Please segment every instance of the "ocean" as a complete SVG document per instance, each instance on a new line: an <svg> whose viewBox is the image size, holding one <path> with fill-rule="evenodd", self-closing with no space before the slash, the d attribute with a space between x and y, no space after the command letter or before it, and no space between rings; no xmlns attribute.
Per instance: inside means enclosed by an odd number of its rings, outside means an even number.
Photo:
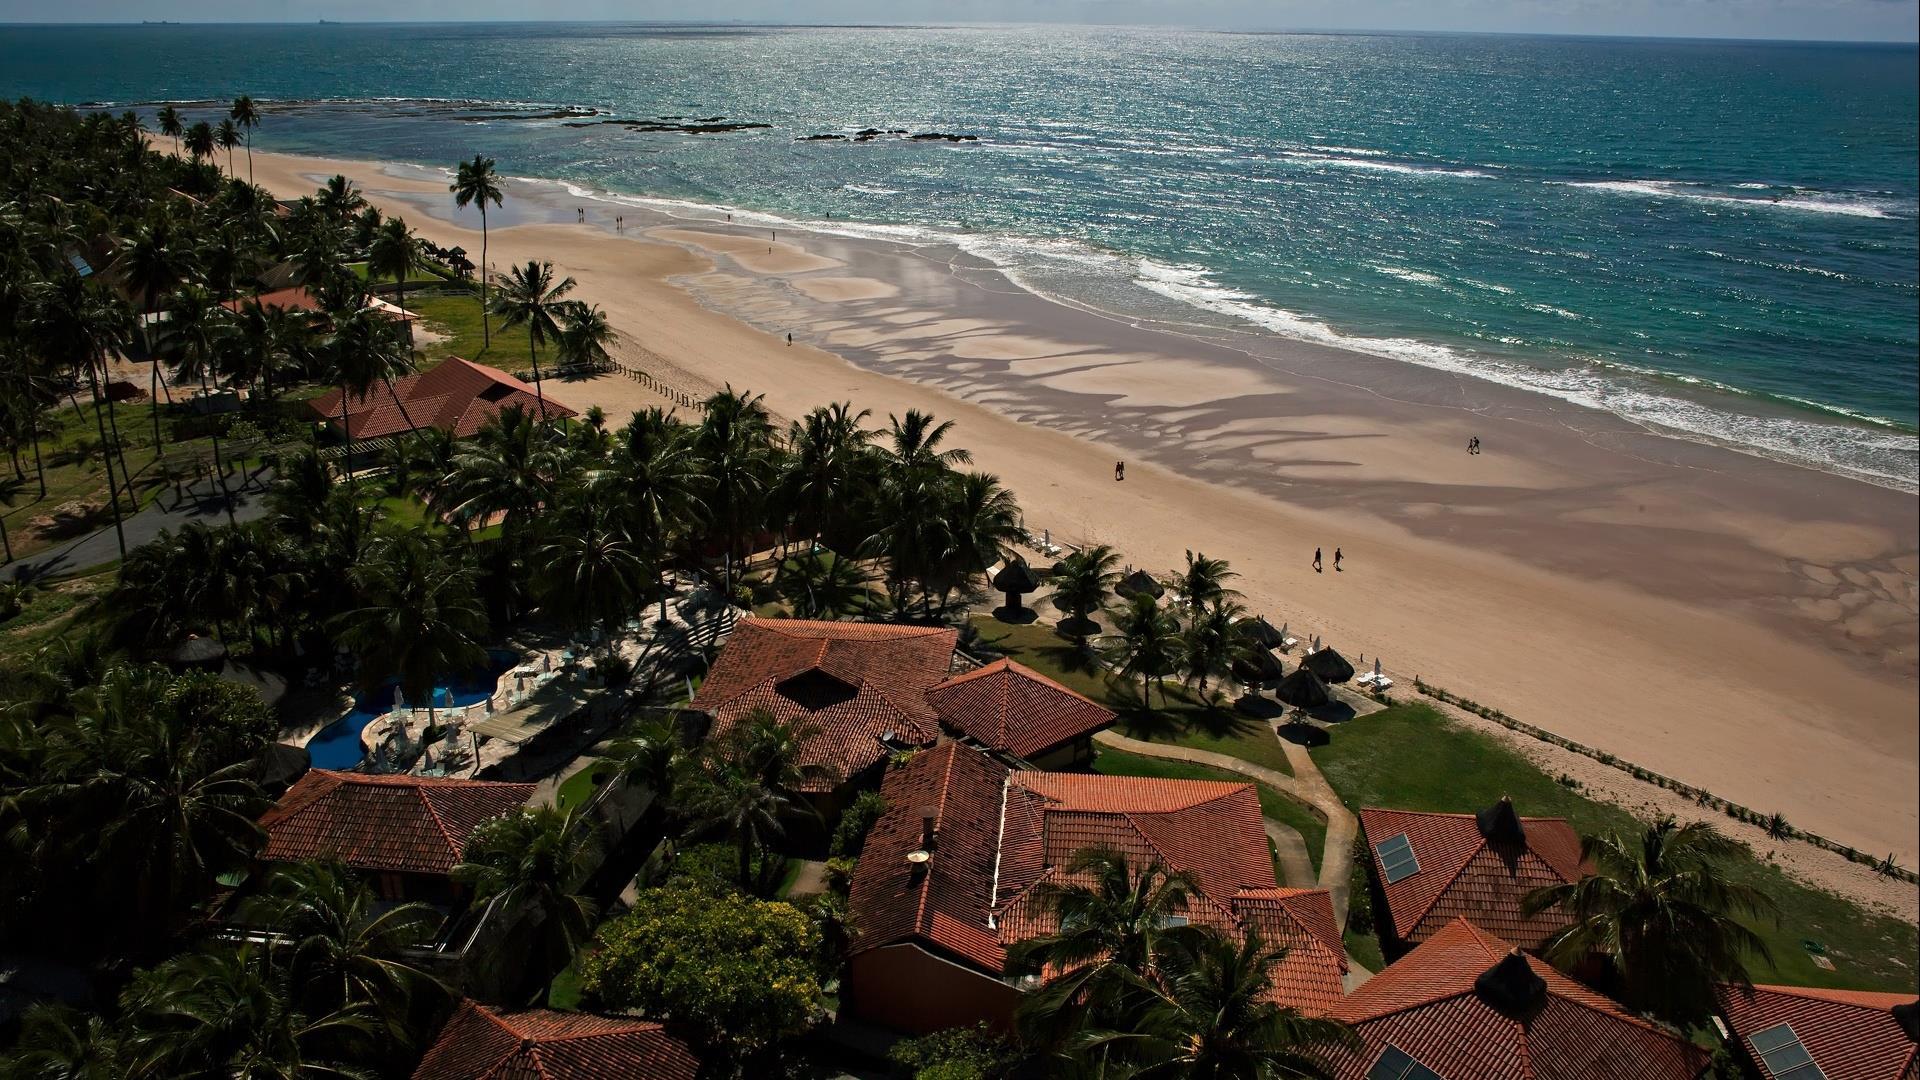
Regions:
<svg viewBox="0 0 1920 1080"><path fill-rule="evenodd" d="M497 158L502 172L699 218L723 208L746 220L912 243L951 243L993 262L1018 284L1074 305L1237 345L1254 358L1284 339L1307 339L1526 388L1611 411L1650 427L1911 490L1920 479L1920 214L1920 54L1915 47L1481 36L1273 35L1066 27L887 28L527 24L521 25L0 27L0 93L121 109L181 101L189 119L220 117L213 104L247 92L267 106L257 148L447 167L478 152ZM704 133L641 130L611 120L769 125Z"/></svg>

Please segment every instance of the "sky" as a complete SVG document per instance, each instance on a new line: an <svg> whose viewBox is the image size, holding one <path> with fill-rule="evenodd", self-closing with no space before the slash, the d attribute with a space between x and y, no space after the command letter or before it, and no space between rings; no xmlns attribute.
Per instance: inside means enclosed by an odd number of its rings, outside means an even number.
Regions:
<svg viewBox="0 0 1920 1080"><path fill-rule="evenodd" d="M551 0L535 5L519 0L209 0L0 0L0 23L180 21L184 22L437 21L525 20L531 13L548 20L701 20L787 23L1044 22L1181 26L1239 30L1391 30L1913 42L1920 33L1920 0L705 0L697 5L661 0Z"/></svg>

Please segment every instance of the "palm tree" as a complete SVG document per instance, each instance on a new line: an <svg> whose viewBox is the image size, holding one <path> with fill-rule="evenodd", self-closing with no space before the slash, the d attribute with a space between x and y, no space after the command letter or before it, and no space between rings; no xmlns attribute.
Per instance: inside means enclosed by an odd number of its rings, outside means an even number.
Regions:
<svg viewBox="0 0 1920 1080"><path fill-rule="evenodd" d="M1234 666L1249 659L1254 647L1236 625L1247 614L1244 607L1230 599L1216 597L1209 605L1197 611L1188 627L1179 636L1179 667L1186 683L1197 687L1203 697L1207 693L1209 681L1214 678L1225 678L1234 670Z"/></svg>
<svg viewBox="0 0 1920 1080"><path fill-rule="evenodd" d="M361 308L334 319L334 329L322 346L332 382L341 389L342 427L343 439L349 449L355 438L351 424L351 404L356 397L366 405L366 396L376 383L384 384L410 430L417 432L406 406L394 386L393 379L412 372L412 357L393 321L377 311ZM351 449L344 457L349 483L354 482Z"/></svg>
<svg viewBox="0 0 1920 1080"><path fill-rule="evenodd" d="M565 307L566 324L557 337L557 352L562 365L600 371L612 362L607 346L616 342L619 336L602 309L596 306L574 301Z"/></svg>
<svg viewBox="0 0 1920 1080"><path fill-rule="evenodd" d="M871 444L877 433L862 427L862 422L871 415L869 410L854 411L850 402L817 407L789 427L786 465L777 484L777 500L799 535L818 541L835 522L846 522L849 505L872 477L873 454Z"/></svg>
<svg viewBox="0 0 1920 1080"><path fill-rule="evenodd" d="M885 556L890 594L896 606L904 606L907 581L919 580L924 600L931 601L931 578L937 573L940 554L948 548L944 508L954 468L972 462L968 450L940 448L953 426L953 421L937 422L932 415L909 409L904 418L892 416L882 452L884 463L883 479L877 493L876 530L866 547Z"/></svg>
<svg viewBox="0 0 1920 1080"><path fill-rule="evenodd" d="M1681 1024L1702 1020L1712 1004L1714 983L1749 981L1743 958L1751 954L1771 963L1769 947L1740 919L1778 918L1773 900L1754 886L1728 879L1727 864L1746 849L1705 821L1680 825L1670 816L1644 830L1637 842L1615 835L1583 837L1583 859L1596 868L1580 880L1539 889L1528 896L1523 909L1530 914L1556 908L1571 915L1575 922L1547 939L1542 954L1565 968L1598 956L1618 985L1619 998L1632 1006Z"/></svg>
<svg viewBox="0 0 1920 1080"><path fill-rule="evenodd" d="M1308 1016L1272 1000L1272 971L1285 956L1285 948L1273 949L1252 929L1238 940L1212 928L1190 927L1169 938L1170 946L1157 953L1152 983L1159 990L1123 1033L1094 1033L1078 1048L1081 1053L1109 1048L1140 1069L1128 1074L1141 1080L1331 1080L1333 1074L1324 1057L1328 1051L1355 1043L1351 1030L1336 1020Z"/></svg>
<svg viewBox="0 0 1920 1080"><path fill-rule="evenodd" d="M1195 887L1190 879L1157 861L1134 867L1123 853L1107 848L1087 848L1074 853L1063 874L1038 885L1032 901L1051 917L1058 929L1017 944L1009 953L1009 969L1032 973L1057 972L1046 984L1023 999L1016 1014L1016 1025L1031 1042L1055 1046L1080 1023L1107 1026L1150 993L1142 979L1157 963L1176 916L1184 915Z"/></svg>
<svg viewBox="0 0 1920 1080"><path fill-rule="evenodd" d="M126 287L140 298L142 313L153 313L159 298L191 279L197 268L197 254L191 243L176 230L173 218L159 205L147 221L136 227L128 234L121 257L115 264L114 271ZM150 410L156 446L161 444L157 405L161 390L158 376L160 356L156 343L158 322L142 329L150 356Z"/></svg>
<svg viewBox="0 0 1920 1080"><path fill-rule="evenodd" d="M465 526L488 522L497 516L505 534L511 539L519 533L523 525L554 497L554 479L560 467L554 452L541 433L545 430L518 407L507 407L459 447L439 496L450 517Z"/></svg>
<svg viewBox="0 0 1920 1080"><path fill-rule="evenodd" d="M180 139L185 130L178 110L173 105L164 105L156 113L160 132L174 140L174 154L178 156L180 149Z"/></svg>
<svg viewBox="0 0 1920 1080"><path fill-rule="evenodd" d="M313 326L305 313L275 305L262 305L256 297L244 302L232 324L227 374L258 389L258 396L271 401L277 373L294 374L305 370L314 353Z"/></svg>
<svg viewBox="0 0 1920 1080"><path fill-rule="evenodd" d="M232 150L242 142L242 135L232 118L223 118L216 127L214 135L216 144L227 151L229 156L228 173L229 177L233 177L233 159Z"/></svg>
<svg viewBox="0 0 1920 1080"><path fill-rule="evenodd" d="M1119 553L1106 545L1097 545L1074 552L1061 561L1051 578L1053 586L1052 603L1069 617L1060 624L1083 649L1090 633L1099 628L1091 618L1092 613L1103 609L1112 597L1114 587L1121 578Z"/></svg>
<svg viewBox="0 0 1920 1080"><path fill-rule="evenodd" d="M838 619L861 612L867 605L869 574L857 561L831 552L803 552L784 561L774 577L775 590L791 604L794 617L804 619Z"/></svg>
<svg viewBox="0 0 1920 1080"><path fill-rule="evenodd" d="M652 796L651 806L672 813L677 792L693 764L677 733L669 724L650 717L640 718L619 738L609 743L601 758L610 764L615 774L645 786Z"/></svg>
<svg viewBox="0 0 1920 1080"><path fill-rule="evenodd" d="M369 886L338 863L302 862L276 865L261 891L245 901L245 915L286 942L275 949L289 969L301 1003L317 1013L363 1005L386 1020L395 1035L400 1035L404 1020L421 991L441 988L435 978L407 961L403 950L429 943L444 916L427 905L415 902L391 904L380 900Z"/></svg>
<svg viewBox="0 0 1920 1080"><path fill-rule="evenodd" d="M117 423L113 423L114 439L108 439L111 406L101 388L99 373L107 354L125 349L133 336L134 319L129 307L99 282L84 278L69 268L36 290L30 333L41 355L51 363L83 375L92 393L93 409L102 446L107 448L106 468L109 493L120 557L124 559L127 551L119 499L119 487L113 475L112 458L119 445ZM132 491L121 454L122 478Z"/></svg>
<svg viewBox="0 0 1920 1080"><path fill-rule="evenodd" d="M483 317L483 347L490 347L490 325L487 320L490 307L488 295L488 280L490 276L487 254L488 235L487 204L502 205L503 193L497 182L494 160L477 154L470 162L464 161L459 164L454 183L449 186L455 197L455 207L463 208L470 204L477 204L482 219L481 302Z"/></svg>
<svg viewBox="0 0 1920 1080"><path fill-rule="evenodd" d="M475 904L495 902L503 913L523 913L537 920L546 975L562 969L591 932L595 904L578 892L597 861L599 843L589 821L545 806L510 814L481 825L469 840L462 863L453 869L454 880L473 889ZM551 982L542 978L541 1003L545 1005Z"/></svg>
<svg viewBox="0 0 1920 1080"><path fill-rule="evenodd" d="M609 652L615 647L613 628L629 615L655 574L644 555L617 524L617 512L612 506L582 500L562 514L538 552L536 561L542 568L537 586L545 607L582 628L597 628Z"/></svg>
<svg viewBox="0 0 1920 1080"><path fill-rule="evenodd" d="M150 1064L152 1076L217 1076L227 1080L286 1080L293 1077L363 1077L369 1075L339 1059L366 1044L377 1026L361 1007L347 1007L322 1014L299 1009L289 967L275 964L266 950L211 947L208 951L181 954L138 976L123 996L123 1006L131 1016L136 1052Z"/></svg>
<svg viewBox="0 0 1920 1080"><path fill-rule="evenodd" d="M661 562L677 539L691 531L690 526L709 512L700 495L708 482L701 462L691 450L693 433L655 408L635 415L617 435L608 468L589 472L586 481L588 498L609 500L619 508L627 532L651 562Z"/></svg>
<svg viewBox="0 0 1920 1080"><path fill-rule="evenodd" d="M385 537L352 573L360 604L336 616L331 623L338 642L358 654L363 682L373 685L388 677L397 677L401 691L410 702L427 702L431 722L434 690L441 678L468 672L483 664L487 655L478 640L488 631L487 617L475 595L475 572L469 564L434 548L416 532Z"/></svg>
<svg viewBox="0 0 1920 1080"><path fill-rule="evenodd" d="M211 375L224 348L231 317L208 290L196 285L189 285L176 291L168 305L169 316L162 344L178 378L199 381L204 398L210 398L212 391ZM233 501L227 488L218 424L210 427L216 479L230 524L236 523Z"/></svg>
<svg viewBox="0 0 1920 1080"><path fill-rule="evenodd" d="M701 463L708 485L706 500L724 541L726 561L725 588L732 591L733 561L738 554L749 521L758 520L758 513L778 466L771 421L762 395L733 390L730 384L703 402L704 416L692 439L692 451Z"/></svg>
<svg viewBox="0 0 1920 1080"><path fill-rule="evenodd" d="M1190 620L1197 620L1207 605L1223 600L1237 599L1240 595L1236 590L1226 587L1225 582L1240 575L1230 569L1227 560L1209 558L1189 550L1185 553L1186 567L1175 584L1175 588L1187 606Z"/></svg>
<svg viewBox="0 0 1920 1080"><path fill-rule="evenodd" d="M185 145L195 164L214 155L217 142L216 135L211 125L203 120L192 125L185 133Z"/></svg>
<svg viewBox="0 0 1920 1080"><path fill-rule="evenodd" d="M10 1080L120 1080L135 1075L136 1064L123 1031L105 1017L60 1005L38 1004L24 1013L18 1038L10 1052L0 1058L0 1076Z"/></svg>
<svg viewBox="0 0 1920 1080"><path fill-rule="evenodd" d="M737 719L718 741L709 763L712 773L694 802L695 812L706 827L722 829L738 848L738 879L742 887L764 891L774 883L753 878L754 856L771 851L776 840L785 835L787 821L797 816L818 819L818 813L798 792L820 779L833 779L825 766L804 761L804 745L818 732L813 728L782 722L764 709L756 709ZM773 869L763 862L763 871Z"/></svg>
<svg viewBox="0 0 1920 1080"><path fill-rule="evenodd" d="M230 111L230 118L245 130L245 143L249 168L249 185L254 181L251 166L251 131L260 123L260 114L251 96L242 95L233 101Z"/></svg>
<svg viewBox="0 0 1920 1080"><path fill-rule="evenodd" d="M365 199L351 181L343 175L336 174L328 180L319 192L317 202L324 215L337 227L345 226L352 217L367 206Z"/></svg>
<svg viewBox="0 0 1920 1080"><path fill-rule="evenodd" d="M946 590L956 587L966 590L1003 557L1004 550L1025 536L1019 507L1013 492L1002 487L997 476L980 472L960 473L950 487L942 517L945 544L938 561L944 604Z"/></svg>
<svg viewBox="0 0 1920 1080"><path fill-rule="evenodd" d="M528 329L530 359L541 421L545 421L547 417L537 352L548 340L557 338L561 331L559 318L568 310L564 298L576 285L570 276L555 283L552 263L529 260L524 267L513 267L499 294L492 302L492 310L503 317L503 330L524 324Z"/></svg>
<svg viewBox="0 0 1920 1080"><path fill-rule="evenodd" d="M1115 615L1115 634L1108 640L1108 648L1122 675L1134 675L1142 680L1142 708L1151 709L1150 695L1153 684L1176 669L1181 653L1180 631L1177 621L1150 596L1139 594L1132 597ZM1165 689L1162 683L1162 701L1165 705Z"/></svg>
<svg viewBox="0 0 1920 1080"><path fill-rule="evenodd" d="M405 309L405 287L407 278L419 268L421 261L421 246L401 218L393 218L385 221L376 231L368 250L367 269L370 278L390 277L395 281L398 306ZM411 322L407 324L409 342L411 342Z"/></svg>

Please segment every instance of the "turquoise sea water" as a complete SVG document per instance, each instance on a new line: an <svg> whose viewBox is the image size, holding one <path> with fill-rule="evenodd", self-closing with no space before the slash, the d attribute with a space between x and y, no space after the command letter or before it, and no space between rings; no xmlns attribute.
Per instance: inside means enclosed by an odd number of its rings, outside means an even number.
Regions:
<svg viewBox="0 0 1920 1080"><path fill-rule="evenodd" d="M1048 27L935 29L582 26L583 25L0 28L0 93L123 106L253 96L275 102L256 138L261 148L442 165L484 151L507 173L639 197L658 207L715 203L782 221L911 242L952 242L994 261L1022 284L1065 300L1201 333L1308 338L1536 389L1678 431L1911 487L1919 467L1920 248L1916 236L1920 64L1914 47L1442 36L1284 36ZM710 135L643 133L595 121L666 116L762 122L771 128ZM865 127L977 134L977 143L796 141Z"/></svg>

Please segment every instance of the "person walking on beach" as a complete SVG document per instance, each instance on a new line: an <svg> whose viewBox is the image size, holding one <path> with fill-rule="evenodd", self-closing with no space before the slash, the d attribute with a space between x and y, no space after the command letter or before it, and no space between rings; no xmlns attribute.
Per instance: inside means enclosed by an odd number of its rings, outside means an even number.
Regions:
<svg viewBox="0 0 1920 1080"><path fill-rule="evenodd" d="M791 332L786 333L786 342L788 347L791 347L793 340Z"/></svg>
<svg viewBox="0 0 1920 1080"><path fill-rule="evenodd" d="M1334 558L1334 567L1337 572L1342 572L1343 551L1337 546Z"/></svg>
<svg viewBox="0 0 1920 1080"><path fill-rule="evenodd" d="M1320 548L1316 547L1312 563L1312 567L1316 573L1322 572L1322 552Z"/></svg>
<svg viewBox="0 0 1920 1080"><path fill-rule="evenodd" d="M581 223L585 223L585 215L584 208L580 207L576 207L577 217L577 222Z"/></svg>
<svg viewBox="0 0 1920 1080"><path fill-rule="evenodd" d="M1124 460L1116 461L1115 472L1115 478L1116 482L1124 481L1124 471L1125 465Z"/></svg>

